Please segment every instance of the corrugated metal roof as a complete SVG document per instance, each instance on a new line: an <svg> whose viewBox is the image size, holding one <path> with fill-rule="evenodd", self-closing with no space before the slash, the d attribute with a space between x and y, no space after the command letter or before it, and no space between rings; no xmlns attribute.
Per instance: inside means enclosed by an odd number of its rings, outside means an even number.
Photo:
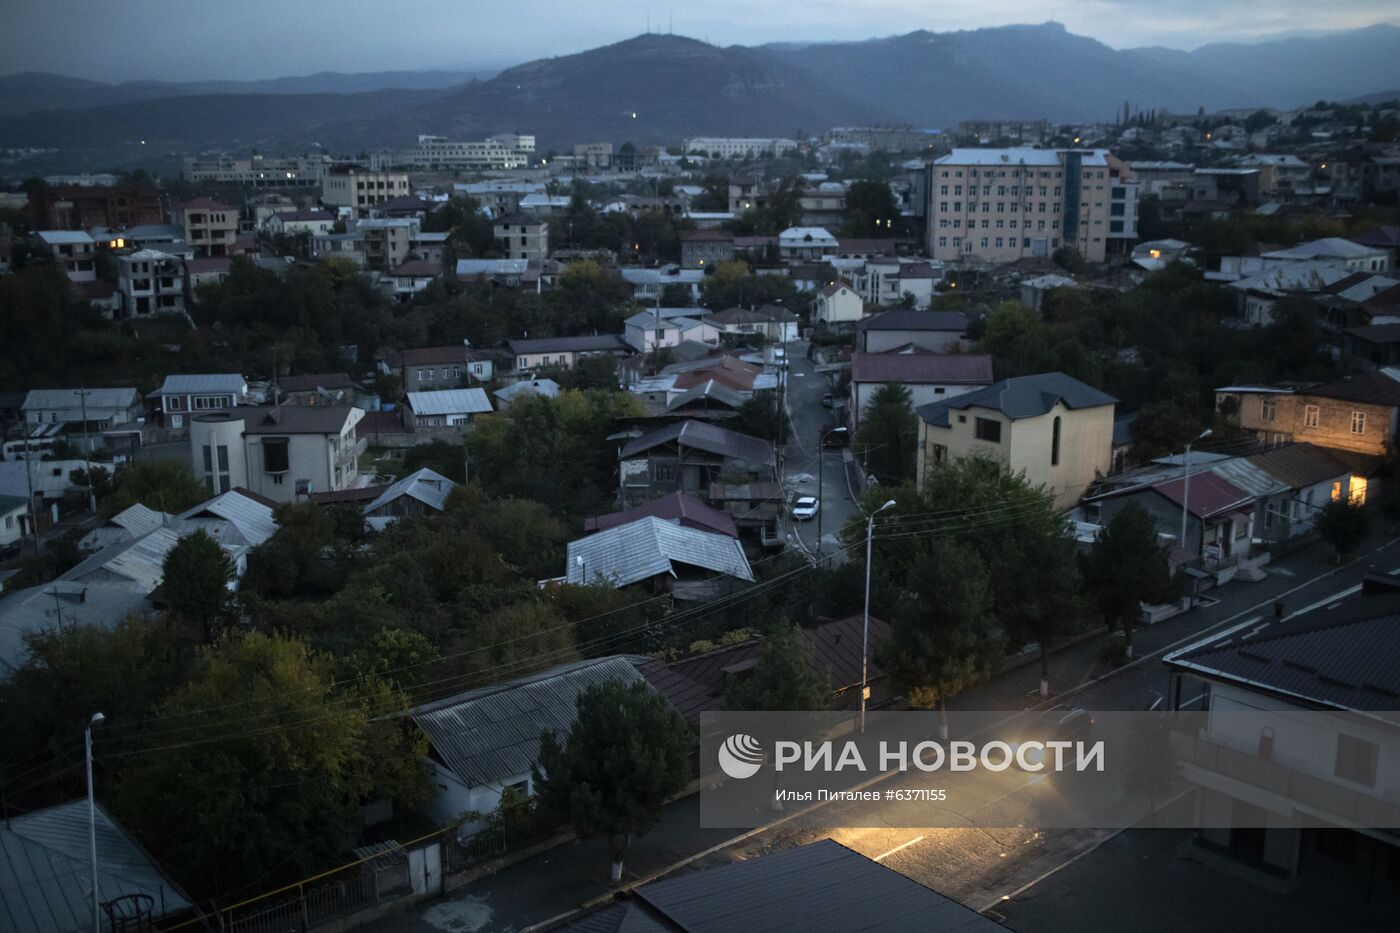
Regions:
<svg viewBox="0 0 1400 933"><path fill-rule="evenodd" d="M736 410L742 407L747 399L747 396L715 379L711 378L681 393L667 403L666 412L672 412L691 403L702 399L714 401L726 407Z"/></svg>
<svg viewBox="0 0 1400 933"><path fill-rule="evenodd" d="M517 396L524 394L532 394L550 398L557 397L561 390L557 382L548 378L543 378L517 382L499 389L492 393L494 397L506 403L514 401Z"/></svg>
<svg viewBox="0 0 1400 933"><path fill-rule="evenodd" d="M110 629L128 615L148 609L147 590L141 585L126 579L86 582L62 579L22 590L0 599L0 668L17 669L29 657L25 636L31 633L52 630L59 627L94 626ZM114 553L116 549L109 549L106 554Z"/></svg>
<svg viewBox="0 0 1400 933"><path fill-rule="evenodd" d="M851 380L857 383L872 383L990 385L993 380L992 357L984 354L886 353L869 353L858 351L852 355Z"/></svg>
<svg viewBox="0 0 1400 933"><path fill-rule="evenodd" d="M111 518L111 523L121 527L130 533L134 537L138 537L164 526L169 516L164 513L151 509L140 503L136 503Z"/></svg>
<svg viewBox="0 0 1400 933"><path fill-rule="evenodd" d="M439 390L408 393L408 404L417 415L446 415L483 413L493 411L492 406L484 389L477 387L462 389Z"/></svg>
<svg viewBox="0 0 1400 933"><path fill-rule="evenodd" d="M141 586L149 593L159 586L163 577L163 566L165 558L182 537L175 529L160 528L143 537L132 542L102 565L102 570L130 580Z"/></svg>
<svg viewBox="0 0 1400 933"><path fill-rule="evenodd" d="M1227 480L1210 472L1191 473L1188 510L1192 515L1207 519L1251 505L1254 497ZM1178 506L1182 506L1185 487L1185 476L1178 478L1160 481L1152 485L1152 489Z"/></svg>
<svg viewBox="0 0 1400 933"><path fill-rule="evenodd" d="M448 497L456 486L455 482L428 468L422 468L392 484L371 502L364 506L364 514L369 514L403 496L407 495L438 511L442 511L445 507Z"/></svg>
<svg viewBox="0 0 1400 933"><path fill-rule="evenodd" d="M1276 478L1281 484L1294 489L1302 489L1320 482L1342 478L1351 473L1351 467L1324 449L1310 444L1294 444L1252 455L1248 459L1252 464Z"/></svg>
<svg viewBox="0 0 1400 933"><path fill-rule="evenodd" d="M1236 487L1256 498L1261 498L1291 491L1291 487L1272 474L1246 459L1236 458L1209 465L1206 470L1226 480Z"/></svg>
<svg viewBox="0 0 1400 933"><path fill-rule="evenodd" d="M770 464L774 462L773 448L768 442L737 432L692 420L686 420L645 434L624 446L620 453L621 458L628 458L663 444L676 443L717 455L755 463Z"/></svg>
<svg viewBox="0 0 1400 933"><path fill-rule="evenodd" d="M247 382L241 374L177 374L167 375L161 387L151 394L157 396L209 393L225 393L242 395L247 393Z"/></svg>
<svg viewBox="0 0 1400 933"><path fill-rule="evenodd" d="M567 582L581 585L601 577L620 587L663 574L676 576L676 563L700 568L751 582L754 578L741 544L734 538L680 525L678 521L647 516L624 525L617 526L569 543L567 554Z"/></svg>
<svg viewBox="0 0 1400 933"><path fill-rule="evenodd" d="M56 389L30 390L26 395L21 407L23 411L46 410L71 410L77 419L85 405L89 417L105 409L120 410L130 409L140 401L140 393L134 388L88 388L85 398L79 397L79 389Z"/></svg>
<svg viewBox="0 0 1400 933"><path fill-rule="evenodd" d="M85 799L0 821L0 928L31 933L77 933L92 929L88 811ZM189 898L98 804L94 813L98 861L97 886L99 899L104 902L129 894L146 894L153 898L156 918L189 908Z"/></svg>
<svg viewBox="0 0 1400 933"><path fill-rule="evenodd" d="M179 518L189 521L206 515L226 520L236 527L249 547L256 547L274 536L278 529L273 509L234 490L219 495L186 511Z"/></svg>
<svg viewBox="0 0 1400 933"><path fill-rule="evenodd" d="M575 722L577 697L587 689L613 680L627 685L643 679L631 659L622 655L569 663L531 676L472 691L410 710L410 715L446 766L471 787L484 786L530 772L538 756L541 734L548 730L564 737Z"/></svg>

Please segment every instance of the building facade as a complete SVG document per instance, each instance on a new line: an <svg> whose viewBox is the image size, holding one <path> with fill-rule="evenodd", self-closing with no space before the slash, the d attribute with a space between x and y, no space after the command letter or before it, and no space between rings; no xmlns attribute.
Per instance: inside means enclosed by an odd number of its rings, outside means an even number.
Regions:
<svg viewBox="0 0 1400 933"><path fill-rule="evenodd" d="M528 166L535 153L535 139L534 135L498 134L479 141L459 141L436 135L418 135L417 146L399 154L399 163L417 168L439 171L476 171L509 170Z"/></svg>
<svg viewBox="0 0 1400 933"><path fill-rule="evenodd" d="M231 255L238 232L239 212L237 208L203 196L182 204L178 212L185 239L198 257L211 257Z"/></svg>
<svg viewBox="0 0 1400 933"><path fill-rule="evenodd" d="M184 265L179 258L157 250L145 249L118 256L118 275L119 317L140 317L155 313L168 314L181 314L185 313L186 273Z"/></svg>
<svg viewBox="0 0 1400 933"><path fill-rule="evenodd" d="M549 225L546 220L531 214L517 212L501 216L493 225L494 235L509 259L524 260L532 264L538 265L549 256Z"/></svg>
<svg viewBox="0 0 1400 933"><path fill-rule="evenodd" d="M210 182L239 185L250 188L315 190L320 186L322 173L331 163L330 158L322 154L288 157L270 157L255 153L246 159L219 154L183 159L182 178L191 183Z"/></svg>
<svg viewBox="0 0 1400 933"><path fill-rule="evenodd" d="M403 172L373 171L358 165L337 165L326 169L322 176L321 189L321 202L328 208L349 210L354 217L364 216L372 207L389 200L410 195L408 174Z"/></svg>
<svg viewBox="0 0 1400 933"><path fill-rule="evenodd" d="M355 487L358 476L357 458L367 444L357 436L356 426L364 415L363 409L340 406L277 406L208 412L194 416L190 423L191 460L195 473L215 495L238 486L278 502L292 502L318 491L337 491Z"/></svg>

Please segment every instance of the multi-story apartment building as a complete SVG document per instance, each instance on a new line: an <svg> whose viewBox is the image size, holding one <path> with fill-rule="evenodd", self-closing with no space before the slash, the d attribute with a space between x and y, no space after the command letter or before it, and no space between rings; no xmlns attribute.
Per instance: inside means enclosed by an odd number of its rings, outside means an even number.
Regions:
<svg viewBox="0 0 1400 933"><path fill-rule="evenodd" d="M166 222L159 193L156 189L132 184L107 185L75 184L74 185L42 186L30 192L28 202L31 224L34 229L57 230L77 230L95 227L122 228Z"/></svg>
<svg viewBox="0 0 1400 933"><path fill-rule="evenodd" d="M576 168L610 168L613 160L613 147L611 143L586 143L574 145L574 163Z"/></svg>
<svg viewBox="0 0 1400 933"><path fill-rule="evenodd" d="M320 187L322 172L332 164L332 160L324 154L288 157L270 157L254 153L249 158L237 158L220 153L183 159L182 179L191 182L213 182L239 185L251 188L285 188L313 190Z"/></svg>
<svg viewBox="0 0 1400 933"><path fill-rule="evenodd" d="M185 310L186 273L183 263L178 257L153 249L142 250L118 256L118 276L119 316L127 318L147 316L154 313L182 314Z"/></svg>
<svg viewBox="0 0 1400 933"><path fill-rule="evenodd" d="M1254 153L1241 158L1236 164L1242 168L1257 168L1260 172L1259 186L1261 194L1271 198L1287 199L1301 188L1311 189L1312 168L1310 164L1292 154L1276 154Z"/></svg>
<svg viewBox="0 0 1400 933"><path fill-rule="evenodd" d="M535 153L535 136L508 133L495 135L479 141L460 141L433 135L419 135L417 146L401 153L398 160L401 164L429 170L468 171L509 170L528 166Z"/></svg>
<svg viewBox="0 0 1400 933"><path fill-rule="evenodd" d="M782 156L797 149L797 141L786 138L746 138L700 137L686 140L684 145L685 153L706 156L713 158L756 158L760 156Z"/></svg>
<svg viewBox="0 0 1400 933"><path fill-rule="evenodd" d="M916 129L908 125L890 125L865 127L834 127L825 134L825 142L846 145L863 146L873 151L890 152L908 152L922 150L934 144L940 138L938 134L926 130Z"/></svg>
<svg viewBox="0 0 1400 933"><path fill-rule="evenodd" d="M77 283L96 281L95 242L90 235L80 230L41 230L36 235L42 246L60 267L71 281Z"/></svg>
<svg viewBox="0 0 1400 933"><path fill-rule="evenodd" d="M931 164L928 239L934 258L945 261L973 259L1004 264L1026 257L1047 256L1062 246L1075 247L1089 262L1103 262L1109 242L1113 186L1130 172L1125 164L1111 159L1106 150L957 149Z"/></svg>
<svg viewBox="0 0 1400 933"><path fill-rule="evenodd" d="M372 270L388 271L397 268L405 262L411 253L413 240L419 233L419 221L415 218L372 218L356 222L352 231L358 239L358 250L363 256L363 267Z"/></svg>
<svg viewBox="0 0 1400 933"><path fill-rule="evenodd" d="M1400 189L1400 155L1382 154L1351 153L1338 155L1320 164L1319 168L1330 180L1334 197L1344 201L1358 201Z"/></svg>
<svg viewBox="0 0 1400 933"><path fill-rule="evenodd" d="M518 212L499 217L493 225L494 234L509 259L522 259L534 264L540 264L549 254L549 225L547 221L528 213Z"/></svg>
<svg viewBox="0 0 1400 933"><path fill-rule="evenodd" d="M344 164L326 168L321 181L321 202L328 208L347 208L357 217L363 216L374 206L392 199L406 196L410 193L408 176L405 172L374 171L358 165Z"/></svg>
<svg viewBox="0 0 1400 933"><path fill-rule="evenodd" d="M238 209L207 197L201 197L179 205L178 217L184 230L185 241L191 246L198 257L207 257L231 255L237 235L239 216Z"/></svg>

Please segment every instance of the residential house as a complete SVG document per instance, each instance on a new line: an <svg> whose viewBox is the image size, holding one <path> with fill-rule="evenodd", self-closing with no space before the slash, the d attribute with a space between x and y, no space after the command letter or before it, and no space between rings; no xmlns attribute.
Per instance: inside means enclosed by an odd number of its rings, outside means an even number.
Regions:
<svg viewBox="0 0 1400 933"><path fill-rule="evenodd" d="M1044 486L1052 493L1057 508L1065 509L1077 502L1097 477L1108 474L1112 461L1114 410L1116 399L1060 372L1009 378L980 389L919 407L919 449L916 475L921 484L928 470L944 462L980 455L1006 464L1013 472L1023 472L1030 484Z"/></svg>
<svg viewBox="0 0 1400 933"><path fill-rule="evenodd" d="M1305 260L1267 266L1261 271L1230 282L1228 286L1237 292L1244 322L1252 326L1267 326L1275 323L1276 308L1280 301L1291 296L1318 294L1328 287L1349 278L1353 273L1347 266L1330 259Z"/></svg>
<svg viewBox="0 0 1400 933"><path fill-rule="evenodd" d="M196 257L224 256L233 254L238 231L239 213L237 208L208 197L200 197L184 203L177 208L177 217L183 229L184 240L194 249Z"/></svg>
<svg viewBox="0 0 1400 933"><path fill-rule="evenodd" d="M424 260L409 260L383 275L382 281L392 297L401 302L411 301L412 297L426 289L443 272L440 265Z"/></svg>
<svg viewBox="0 0 1400 933"><path fill-rule="evenodd" d="M30 503L26 496L13 496L0 494L0 548L7 548L21 540L28 532L27 520Z"/></svg>
<svg viewBox="0 0 1400 933"><path fill-rule="evenodd" d="M354 406L258 406L199 413L190 419L191 460L196 476L217 494L239 486L280 503L293 502L316 491L334 491L359 486L358 458L367 445L355 430L365 411Z"/></svg>
<svg viewBox="0 0 1400 933"><path fill-rule="evenodd" d="M343 164L330 167L323 172L321 180L321 201L325 206L347 214L352 218L359 218L367 215L371 208L391 199L406 196L410 193L408 173L399 172L373 171L358 165Z"/></svg>
<svg viewBox="0 0 1400 933"><path fill-rule="evenodd" d="M733 234L722 230L695 230L682 232L680 236L681 246L681 266L685 269L699 269L712 268L723 262L732 260L735 254Z"/></svg>
<svg viewBox="0 0 1400 933"><path fill-rule="evenodd" d="M704 320L719 329L722 333L734 335L759 335L768 343L785 343L798 340L800 320L796 314L783 307L769 304L755 309L733 307L708 315Z"/></svg>
<svg viewBox="0 0 1400 933"><path fill-rule="evenodd" d="M55 263L73 283L96 282L95 242L89 234L81 230L40 230L36 236L43 248L53 259Z"/></svg>
<svg viewBox="0 0 1400 933"><path fill-rule="evenodd" d="M856 351L852 356L848 406L848 428L853 433L858 431L865 411L880 388L887 384L902 385L908 389L914 407L936 402L965 393L985 388L993 383L992 357L982 354L936 354L925 351L905 353L868 353Z"/></svg>
<svg viewBox="0 0 1400 933"><path fill-rule="evenodd" d="M421 468L387 487L362 507L367 525L377 531L404 517L411 517L444 511L448 499L456 485L453 481L428 468Z"/></svg>
<svg viewBox="0 0 1400 933"><path fill-rule="evenodd" d="M1254 493L1261 507L1254 524L1255 534L1268 541L1284 541L1313 531L1318 515L1327 502L1342 499L1362 503L1366 501L1367 479L1353 475L1350 466L1324 448L1305 443L1297 443L1260 452L1243 459L1253 467L1268 474L1285 490L1282 496ZM1211 469L1234 482L1227 464L1212 465Z"/></svg>
<svg viewBox="0 0 1400 933"><path fill-rule="evenodd" d="M433 825L451 825L467 812L494 812L508 787L528 797L534 793L532 772L537 762L542 734L549 731L562 738L569 733L577 716L577 697L588 689L612 682L627 685L645 682L631 657L611 656L562 664L544 671L421 705L407 712L409 720L428 737L427 767L429 787L438 789L424 810ZM485 721L494 724L489 730L480 727Z"/></svg>
<svg viewBox="0 0 1400 933"><path fill-rule="evenodd" d="M436 347L416 348L386 355L377 361L380 372L399 376L404 393L458 387L473 381L484 383L494 379L494 357L486 352L474 350L463 343Z"/></svg>
<svg viewBox="0 0 1400 933"><path fill-rule="evenodd" d="M303 374L281 378L276 386L278 397L284 405L336 405L353 404L361 387L345 373Z"/></svg>
<svg viewBox="0 0 1400 933"><path fill-rule="evenodd" d="M837 239L824 227L791 227L780 232L778 236L778 249L782 258L790 260L797 259L817 260L828 254L835 253L839 245Z"/></svg>
<svg viewBox="0 0 1400 933"><path fill-rule="evenodd" d="M26 437L38 445L49 446L60 438L75 448L95 450L104 447L117 452L128 452L140 447L142 442L143 399L135 388L96 388L31 390L21 403L21 415L26 427Z"/></svg>
<svg viewBox="0 0 1400 933"><path fill-rule="evenodd" d="M1400 904L1395 886L1376 880L1400 860L1400 845L1391 831L1386 809L1394 809L1395 762L1400 746L1392 713L1400 696L1400 601L1392 578L1365 577L1358 595L1241 632L1230 630L1164 657L1170 677L1169 706L1200 713L1200 728L1181 733L1172 743L1182 776L1197 788L1194 798L1199 845L1240 861L1240 871L1257 869L1305 895L1336 899L1352 916L1367 910L1380 928L1387 926Z"/></svg>
<svg viewBox="0 0 1400 933"><path fill-rule="evenodd" d="M1078 283L1072 278L1052 273L1025 280L1020 283L1019 296L1022 304L1033 311L1043 313L1045 300L1050 293L1059 288L1079 288Z"/></svg>
<svg viewBox="0 0 1400 933"><path fill-rule="evenodd" d="M686 420L667 425L640 436L623 445L619 452L622 504L630 507L674 490L702 496L714 481L733 482L772 481L775 459L772 445L761 439L695 420Z"/></svg>
<svg viewBox="0 0 1400 933"><path fill-rule="evenodd" d="M853 284L867 304L876 306L895 305L907 302L913 307L923 309L928 307L932 299L935 279L941 277L941 263L936 277L933 266L925 261L912 261L893 256L878 256L864 260L863 268L854 276Z"/></svg>
<svg viewBox="0 0 1400 933"><path fill-rule="evenodd" d="M864 319L858 323L857 348L868 353L881 353L915 347L937 354L971 347L967 335L970 323L966 315L959 312L929 311L900 308L892 308Z"/></svg>
<svg viewBox="0 0 1400 933"><path fill-rule="evenodd" d="M152 249L142 249L117 257L118 275L119 316L128 318L148 315L153 313L170 314L184 314L186 309L186 271L180 259L170 254Z"/></svg>
<svg viewBox="0 0 1400 933"><path fill-rule="evenodd" d="M691 528L737 539L739 535L736 523L729 513L713 507L693 496L683 492L674 492L648 501L626 510L588 518L584 522L584 532L604 531L648 517L677 522L683 527Z"/></svg>
<svg viewBox="0 0 1400 933"><path fill-rule="evenodd" d="M335 223L335 216L331 212L322 210L293 210L274 213L266 220L265 228L269 234L292 237L320 235L330 233Z"/></svg>
<svg viewBox="0 0 1400 933"><path fill-rule="evenodd" d="M1089 517L1100 524L1108 523L1119 509L1132 504L1146 511L1155 521L1160 534L1174 541L1173 558L1177 561L1199 562L1204 569L1218 573L1236 567L1240 561L1251 556L1257 505L1254 495L1204 467L1192 468L1188 484L1184 469L1181 475L1123 488L1086 499ZM1180 529L1184 511L1186 515L1186 536L1183 543Z"/></svg>
<svg viewBox="0 0 1400 933"><path fill-rule="evenodd" d="M1352 203L1372 199L1380 195L1400 189L1400 156L1388 153L1372 154L1359 152L1354 154L1343 154L1335 155L1321 167L1328 175L1334 195L1340 201Z"/></svg>
<svg viewBox="0 0 1400 933"><path fill-rule="evenodd" d="M566 579L569 584L582 585L604 582L614 588L635 587L653 595L667 594L678 600L695 601L709 600L733 592L738 583L753 583L754 577L741 543L734 537L682 525L679 521L646 516L571 541L567 547Z"/></svg>
<svg viewBox="0 0 1400 933"><path fill-rule="evenodd" d="M993 933L1006 929L997 922L829 838L705 870L644 883L630 889L627 897L605 905L563 927L565 933L623 933L627 931L671 931L675 933L706 933L736 927L727 919L742 911L742 928L771 931L866 930L919 930L923 933Z"/></svg>
<svg viewBox="0 0 1400 933"><path fill-rule="evenodd" d="M419 221L415 218L368 218L354 222L352 232L358 239L357 249L363 254L363 266L368 269L385 272L398 268L408 261L412 251L412 242L419 232Z"/></svg>
<svg viewBox="0 0 1400 933"><path fill-rule="evenodd" d="M407 393L404 408L405 427L440 427L470 424L475 415L492 412L493 408L484 388L472 388L414 392Z"/></svg>
<svg viewBox="0 0 1400 933"><path fill-rule="evenodd" d="M248 403L249 389L246 379L238 374L178 374L166 376L162 386L148 395L147 399L157 402L163 424L174 431L186 428L188 417L204 412L231 408Z"/></svg>
<svg viewBox="0 0 1400 933"><path fill-rule="evenodd" d="M743 531L775 534L786 510L786 496L781 483L770 481L741 483L711 482L707 495L708 501L715 507L731 515L736 525ZM781 547L782 538L770 539Z"/></svg>
<svg viewBox="0 0 1400 933"><path fill-rule="evenodd" d="M1130 259L1133 264L1148 271L1158 271L1175 262L1186 260L1195 249L1192 245L1184 241L1175 239L1164 239L1143 242L1136 245L1131 252Z"/></svg>
<svg viewBox="0 0 1400 933"><path fill-rule="evenodd" d="M846 281L837 281L822 288L813 302L812 319L815 324L835 329L852 326L861 320L864 314L864 300Z"/></svg>
<svg viewBox="0 0 1400 933"><path fill-rule="evenodd" d="M687 289L692 303L700 299L700 287L704 277L704 271L697 269L684 269L675 265L656 268L623 268L618 271L626 283L632 286L634 299L646 305L659 305L667 285L676 285Z"/></svg>
<svg viewBox="0 0 1400 933"><path fill-rule="evenodd" d="M1259 168L1259 186L1261 194L1271 199L1289 200L1299 189L1312 189L1312 168L1309 163L1291 154L1252 153L1235 162L1240 168Z"/></svg>
<svg viewBox="0 0 1400 933"><path fill-rule="evenodd" d="M515 400L528 396L533 396L545 398L554 398L559 395L561 388L558 383L550 378L522 380L512 383L491 393L499 411L508 408Z"/></svg>
<svg viewBox="0 0 1400 933"><path fill-rule="evenodd" d="M1272 446L1299 440L1331 449L1378 457L1386 456L1394 439L1400 402L1400 381L1385 371L1357 375L1332 383L1307 387L1236 386L1217 388L1215 410L1225 418Z"/></svg>
<svg viewBox="0 0 1400 933"><path fill-rule="evenodd" d="M0 928L31 933L74 933L93 929L95 921L103 929L113 929L108 919L93 920L93 872L95 866L98 897L102 904L113 904L115 917L131 917L122 912L137 901L148 906L142 922L165 925L194 907L190 897L100 804L81 799L54 806L7 816L0 829ZM101 855L94 865L92 847Z"/></svg>
<svg viewBox="0 0 1400 933"><path fill-rule="evenodd" d="M633 348L619 335L596 335L592 336L540 338L508 340L508 346L518 372L531 372L539 369L553 367L572 369L580 359L606 355L621 357L633 353Z"/></svg>
<svg viewBox="0 0 1400 933"><path fill-rule="evenodd" d="M493 233L508 259L523 260L538 267L549 255L549 222L535 215L519 211L503 215L493 222Z"/></svg>
<svg viewBox="0 0 1400 933"><path fill-rule="evenodd" d="M805 187L798 194L798 205L801 225L805 227L840 227L845 217L847 193L846 186L840 182L822 181L814 187ZM891 224L895 218L875 218L877 224L882 221L887 224Z"/></svg>
<svg viewBox="0 0 1400 933"><path fill-rule="evenodd" d="M533 284L538 287L541 280L541 267L537 266L532 267L526 259L458 259L455 265L455 274L458 280L463 282L484 279L496 285L512 288Z"/></svg>
<svg viewBox="0 0 1400 933"><path fill-rule="evenodd" d="M1391 267L1391 255L1388 249L1369 246L1339 237L1330 237L1301 243L1290 248L1265 252L1260 255L1267 265L1312 261L1329 261L1345 267L1350 270L1377 273L1389 271Z"/></svg>
<svg viewBox="0 0 1400 933"><path fill-rule="evenodd" d="M720 343L720 328L710 320L702 321L685 316L667 314L665 308L636 313L624 322L624 340L640 353L652 353L663 349L672 348L687 340L714 346Z"/></svg>
<svg viewBox="0 0 1400 933"><path fill-rule="evenodd" d="M440 269L445 267L451 235L451 231L425 231L420 229L417 233L410 237L411 255L434 264Z"/></svg>

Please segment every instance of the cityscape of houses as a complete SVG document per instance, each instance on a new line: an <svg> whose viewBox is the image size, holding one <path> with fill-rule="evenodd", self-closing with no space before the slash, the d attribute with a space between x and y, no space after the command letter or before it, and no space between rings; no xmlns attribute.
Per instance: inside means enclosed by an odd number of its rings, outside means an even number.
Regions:
<svg viewBox="0 0 1400 933"><path fill-rule="evenodd" d="M0 786L0 928L20 931L427 930L478 907L481 930L1393 929L1400 914L1400 839L1389 817L1400 794L1400 563L1393 534L1400 511L1400 100L1180 113L1126 107L1109 122L984 118L931 129L891 123L687 136L656 146L586 135L558 148L525 124L473 138L434 127L357 152L178 151L139 169L6 179L0 210L0 429ZM1018 803L954 829L794 823L776 807L744 834L704 824L697 798L725 778L703 759L714 712L821 711L864 733L866 712L952 709L1064 724L1096 709L1221 714L1168 743L1183 759L1133 763L1129 784L1193 787L1168 801L1193 815L1195 828L1045 829ZM1240 709L1273 716L1263 732L1230 731ZM1337 714L1305 731L1294 714Z"/></svg>

